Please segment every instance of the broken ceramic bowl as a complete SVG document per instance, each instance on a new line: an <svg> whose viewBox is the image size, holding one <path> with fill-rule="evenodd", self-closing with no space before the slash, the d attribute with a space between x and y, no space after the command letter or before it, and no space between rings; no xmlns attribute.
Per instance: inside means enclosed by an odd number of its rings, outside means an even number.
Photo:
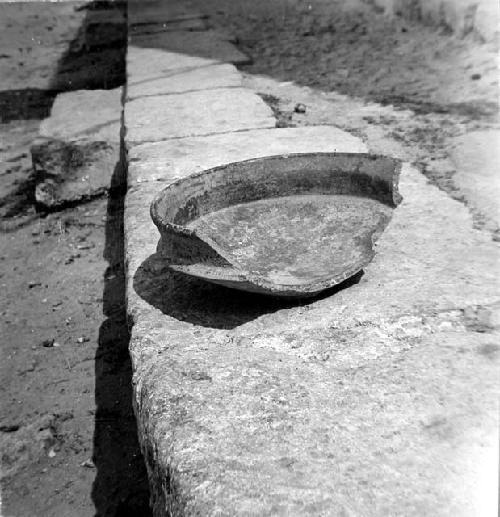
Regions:
<svg viewBox="0 0 500 517"><path fill-rule="evenodd" d="M273 156L233 163L196 173L170 185L158 194L151 206L151 216L161 235L158 250L173 270L231 288L277 296L300 298L315 295L342 282L357 273L370 262L374 255L373 245L389 223L393 211L401 200L398 190L400 162L389 157L356 153L311 153Z"/></svg>

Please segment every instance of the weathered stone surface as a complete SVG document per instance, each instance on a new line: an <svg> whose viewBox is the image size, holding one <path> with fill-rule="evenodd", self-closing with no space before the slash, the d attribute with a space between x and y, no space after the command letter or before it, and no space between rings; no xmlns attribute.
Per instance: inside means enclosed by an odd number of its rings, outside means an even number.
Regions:
<svg viewBox="0 0 500 517"><path fill-rule="evenodd" d="M50 141L32 146L31 150L35 183L35 197L38 204L50 209L56 208L75 201L87 200L106 193L111 185L113 175L119 166L120 154L119 143L97 142L66 142L55 140Z"/></svg>
<svg viewBox="0 0 500 517"><path fill-rule="evenodd" d="M231 87L242 87L242 81L241 76L234 66L230 64L217 64L185 71L180 71L167 77L135 82L132 80L128 83L127 90L127 99L130 100L134 98L153 95L161 95L207 89Z"/></svg>
<svg viewBox="0 0 500 517"><path fill-rule="evenodd" d="M165 31L165 32L153 34L132 34L131 39L131 45L138 47L159 49L184 55L216 60L222 62L228 62L236 64L246 64L250 62L250 58L239 50L223 35L215 31L198 31L194 32L184 31Z"/></svg>
<svg viewBox="0 0 500 517"><path fill-rule="evenodd" d="M377 246L377 254L359 281L307 304L286 303L229 290L169 272L155 253L159 235L149 216L150 200L167 184L194 171L232 161L285 152L363 148L361 141L332 128L274 129L247 130L256 113L240 104L239 87L141 98L126 103L126 121L130 190L126 198L125 217L128 313L133 324L130 347L134 376L134 399L141 441L149 471L155 515L411 515L494 515L498 440L498 283L499 249L487 233L473 230L471 217L466 208L426 182L419 172L406 166L399 184L404 200ZM181 47L182 36L173 37L178 52L129 46L128 77L139 97L150 79L170 77L215 63ZM165 94L164 84L159 79L156 92ZM255 97L247 91L248 104L255 107ZM154 36L142 41L156 47ZM247 131L219 134L238 130L243 122ZM269 112L258 116L269 121Z"/></svg>
<svg viewBox="0 0 500 517"><path fill-rule="evenodd" d="M472 206L500 226L500 131L496 130L470 132L451 142L450 156L456 167L457 171L453 177L454 182L458 185Z"/></svg>
<svg viewBox="0 0 500 517"><path fill-rule="evenodd" d="M494 327L483 333L472 332L462 309L480 305L492 313L498 300L498 245L485 233L473 230L468 209L428 183L416 170L405 167L400 184L404 201L378 244L377 254L359 283L309 304L292 306L171 275L154 255L158 235L149 218L149 202L165 182L143 184L133 188L127 197L126 231L128 310L133 320L131 351L134 369L135 399L141 439L149 462L156 515L166 515L166 508L192 515L488 515L495 510L495 479L498 438L498 359L500 354Z"/></svg>
<svg viewBox="0 0 500 517"><path fill-rule="evenodd" d="M128 102L125 106L125 123L127 130L126 140L128 145L136 143L158 141L167 139L260 128L267 128L275 126L275 120L269 107L257 96L248 90L240 88L221 88L221 89L190 92L177 95L159 96L140 98Z"/></svg>
<svg viewBox="0 0 500 517"><path fill-rule="evenodd" d="M120 165L121 102L122 88L112 90L87 90L64 93L57 96L53 105L50 117L41 122L40 129L41 140L31 150L34 172L36 202L48 209L54 209L70 203L87 200L107 192L111 186L113 175Z"/></svg>
<svg viewBox="0 0 500 517"><path fill-rule="evenodd" d="M58 95L52 107L50 117L41 122L40 129L40 136L66 141L79 140L119 142L120 138L120 121L122 109L121 105L122 87L111 90L82 90L64 93Z"/></svg>
<svg viewBox="0 0 500 517"><path fill-rule="evenodd" d="M487 41L493 41L498 35L498 29L500 17L500 9L497 0L375 0L374 4L384 9L388 15L399 15L409 20L416 21L421 21L435 25L445 26L449 28L461 38L473 31Z"/></svg>
<svg viewBox="0 0 500 517"><path fill-rule="evenodd" d="M163 77L178 73L208 66L216 64L220 64L216 60L197 57L156 49L142 48L129 45L127 51L127 74L128 82L136 82L145 81L150 79Z"/></svg>
<svg viewBox="0 0 500 517"><path fill-rule="evenodd" d="M140 145L132 147L129 152L128 180L130 185L147 181L174 181L191 173L236 161L279 154L310 152L367 152L366 146L360 139L332 126L318 126L314 127L261 129L229 134L212 135L208 137L195 137Z"/></svg>

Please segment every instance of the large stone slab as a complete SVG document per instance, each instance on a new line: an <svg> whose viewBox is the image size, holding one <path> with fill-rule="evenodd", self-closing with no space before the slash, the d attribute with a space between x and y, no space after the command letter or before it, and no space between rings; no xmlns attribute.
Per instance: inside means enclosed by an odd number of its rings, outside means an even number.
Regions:
<svg viewBox="0 0 500 517"><path fill-rule="evenodd" d="M427 184L425 179L415 169L404 167L400 183L403 202L394 213L391 222L377 244L377 253L358 284L312 304L308 308L307 322L313 325L332 320L336 325L349 326L364 322L375 322L383 318L392 318L401 314L428 313L459 309L469 306L494 303L500 300L498 271L500 256L500 245L492 240L489 233L472 229L472 217L464 205L448 198L446 194ZM154 266L156 256L147 261L155 252L159 234L150 217L149 206L153 197L171 181L155 181L133 186L128 196L126 217L129 222L127 254L130 266L129 280L133 280L134 271L145 261ZM207 326L217 328L232 325L224 321L225 311L236 319L246 310L226 305L223 300L219 311L202 316L203 306L207 301L203 296L199 299L186 288L182 296L201 319L212 320ZM174 307L180 303L167 295L159 278L154 287L157 291L148 304L130 284L130 308L138 313L159 310L167 313L169 302ZM265 325L269 323L283 331L304 311L301 307L261 318ZM245 329L254 329L255 324L245 323ZM166 317L164 324L173 320ZM245 300L253 297L242 295ZM209 290L220 291L210 286Z"/></svg>
<svg viewBox="0 0 500 517"><path fill-rule="evenodd" d="M499 246L485 233L474 230L468 209L428 183L417 171L405 166L400 183L403 200L377 247L377 254L359 283L307 304L287 305L267 299L232 291L170 274L155 254L158 233L149 218L149 202L166 182L147 183L133 187L126 200L126 234L128 310L133 322L131 349L134 373L135 399L140 435L148 463L156 515L179 512L191 515L460 515L486 515L495 511L496 463L498 440L498 338L492 304L499 301L497 272ZM483 333L471 332L478 305L486 308L488 325Z"/></svg>
<svg viewBox="0 0 500 517"><path fill-rule="evenodd" d="M360 139L332 126L318 126L314 127L259 129L236 133L214 135L206 137L194 137L134 146L129 152L128 180L130 185L147 181L174 181L194 172L236 161L279 154L307 152L367 152L366 146Z"/></svg>
<svg viewBox="0 0 500 517"><path fill-rule="evenodd" d="M188 56L205 58L223 62L228 62L236 64L249 64L250 58L239 50L229 41L227 37L217 32L208 30L192 32L186 31L168 31L152 34L134 34L130 37L131 45L138 47L159 49Z"/></svg>
<svg viewBox="0 0 500 517"><path fill-rule="evenodd" d="M232 87L242 87L242 82L241 75L233 65L229 64L219 64L182 71L169 76L148 80L129 81L127 87L127 101L137 97L141 97L155 95L161 95L208 89Z"/></svg>
<svg viewBox="0 0 500 517"><path fill-rule="evenodd" d="M35 198L38 204L48 209L59 208L72 203L89 200L95 197L107 193L111 187L113 175L119 166L120 156L119 144L99 141L62 142L58 140L49 141L32 146L31 152L36 185L35 190Z"/></svg>
<svg viewBox="0 0 500 517"><path fill-rule="evenodd" d="M80 140L116 142L120 141L121 114L122 108L121 102L122 88L118 88L111 90L81 90L63 93L57 96L52 107L50 116L40 124L40 136L43 137L67 141Z"/></svg>
<svg viewBox="0 0 500 517"><path fill-rule="evenodd" d="M125 124L127 133L126 140L128 146L144 142L160 141L168 139L261 128L267 128L275 126L275 120L269 107L257 96L250 91L242 88L221 88L221 89L198 91L175 95L159 96L139 98L125 104Z"/></svg>
<svg viewBox="0 0 500 517"><path fill-rule="evenodd" d="M130 44L127 49L126 68L127 66L127 82L131 82L135 83L148 80L154 78L168 77L180 73L217 64L220 64L217 60L198 57L190 56L174 52L168 52L164 50L134 47Z"/></svg>

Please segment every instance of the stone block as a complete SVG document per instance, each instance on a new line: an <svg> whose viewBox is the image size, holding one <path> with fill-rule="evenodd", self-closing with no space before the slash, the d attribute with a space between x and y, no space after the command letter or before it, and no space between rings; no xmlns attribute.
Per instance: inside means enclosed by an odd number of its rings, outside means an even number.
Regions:
<svg viewBox="0 0 500 517"><path fill-rule="evenodd" d="M98 142L63 142L54 140L32 146L31 152L34 171L35 187L35 198L38 205L50 210L62 207L75 202L87 201L93 198L106 193L110 189L114 174L120 166L120 151L118 143Z"/></svg>
<svg viewBox="0 0 500 517"><path fill-rule="evenodd" d="M497 272L500 254L500 245L492 241L489 233L473 229L472 218L466 207L432 186L415 170L407 166L403 170L399 187L404 200L395 211L391 222L377 244L376 254L359 283L334 295L310 304L307 321L315 326L326 320L348 325L385 318L391 318L401 314L430 313L476 305L486 305L498 301L499 280ZM127 198L126 219L132 221L127 230L127 255L129 263L129 280L132 281L136 270L155 250L160 236L149 215L149 206L154 196L172 180L134 184ZM269 317L283 331L301 312L300 306ZM157 293L159 307L167 313L169 303L176 304L159 282L153 286ZM202 311L206 298L195 301L198 286L191 296L186 293L182 296ZM218 316L223 326L223 312L239 314L238 307L228 307L222 300ZM134 310L137 291L129 284L130 307ZM185 288L189 283L180 282Z"/></svg>
<svg viewBox="0 0 500 517"><path fill-rule="evenodd" d="M279 154L310 152L367 152L366 146L360 139L332 126L318 126L313 127L260 129L234 133L180 139L141 145L132 147L129 152L128 180L130 185L147 181L174 181L194 172L237 161Z"/></svg>
<svg viewBox="0 0 500 517"><path fill-rule="evenodd" d="M121 106L122 87L111 90L82 90L63 93L57 96L52 107L50 117L42 121L40 127L40 136L65 141L84 140L93 141L120 142Z"/></svg>
<svg viewBox="0 0 500 517"><path fill-rule="evenodd" d="M208 89L235 87L242 87L242 82L241 75L233 65L229 64L218 64L177 72L165 77L147 80L129 81L127 88L127 101L139 97L177 93Z"/></svg>
<svg viewBox="0 0 500 517"><path fill-rule="evenodd" d="M199 57L186 55L181 53L171 52L165 50L146 48L142 48L129 45L127 51L127 83L136 83L150 79L170 76L177 73L188 71L213 65L220 63L214 59L210 59Z"/></svg>
<svg viewBox="0 0 500 517"><path fill-rule="evenodd" d="M128 310L133 322L131 352L140 439L150 466L154 512L157 516L176 511L191 515L367 515L487 515L495 506L498 435L498 347L488 347L494 334L467 332L462 307L498 303L498 245L485 233L474 230L468 209L428 183L415 169L405 166L399 183L404 200L377 246L377 254L358 283L305 304L289 304L213 286L170 273L155 254L158 234L149 217L149 203L166 181L133 186L127 197L125 216Z"/></svg>
<svg viewBox="0 0 500 517"><path fill-rule="evenodd" d="M223 88L219 89L190 92L181 94L138 98L129 102L125 106L126 143L129 148L137 143L150 142L192 136L196 136L260 128L267 128L275 126L275 120L269 107L257 96L248 90L241 88Z"/></svg>
<svg viewBox="0 0 500 517"><path fill-rule="evenodd" d="M122 109L121 101L122 89L118 88L114 90L86 90L64 93L57 96L52 107L50 116L40 123L40 141L31 147L31 151L34 173L35 197L38 204L50 210L62 207L76 202L85 201L105 193L111 188L114 176L121 165L120 148L121 121ZM122 177L117 173L117 182Z"/></svg>

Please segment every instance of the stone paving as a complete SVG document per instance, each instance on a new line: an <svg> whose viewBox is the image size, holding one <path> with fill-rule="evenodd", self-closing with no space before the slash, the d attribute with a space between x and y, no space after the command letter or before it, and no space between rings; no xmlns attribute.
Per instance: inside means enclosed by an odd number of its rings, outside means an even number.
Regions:
<svg viewBox="0 0 500 517"><path fill-rule="evenodd" d="M272 112L255 92L242 87L235 65L241 54L223 34L203 35L203 52L198 43L184 49L188 36L181 31L157 32L152 28L147 38L132 39L128 48L127 91L124 109L125 141L128 157L128 190L125 213L128 312L132 329L130 350L134 373L134 400L141 442L149 473L155 515L213 515L452 516L494 515L498 443L498 337L500 297L498 287L498 246L487 233L475 230L467 208L430 184L412 166L404 165L400 185L404 200L377 246L377 255L356 284L307 304L291 304L224 289L170 273L155 252L159 235L149 216L150 201L166 185L193 172L234 161L280 153L313 151L366 152L363 141L334 127L276 128ZM204 18L195 9L182 2L131 4L128 21L132 34L135 27Z"/></svg>

